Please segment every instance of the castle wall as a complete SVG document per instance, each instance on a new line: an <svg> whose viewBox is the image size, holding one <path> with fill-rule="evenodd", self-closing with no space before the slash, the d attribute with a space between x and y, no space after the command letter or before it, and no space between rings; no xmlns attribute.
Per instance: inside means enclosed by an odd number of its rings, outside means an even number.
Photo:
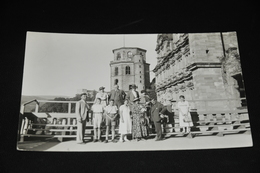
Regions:
<svg viewBox="0 0 260 173"><path fill-rule="evenodd" d="M193 92L193 100L198 100L195 103L196 108L201 111L205 111L212 110L210 111L216 110L216 111L220 109L221 107L221 110L229 110L228 104L223 100L228 98L227 97L225 91L223 80L221 74L221 68L200 68L198 69L193 71L193 78L194 88L192 92ZM218 100L220 101L215 101Z"/></svg>
<svg viewBox="0 0 260 173"><path fill-rule="evenodd" d="M193 61L200 62L218 62L219 64L219 59L218 61L217 57L223 55L223 52L221 40L220 33L210 33L208 34L189 34L189 38L190 48L191 54L194 59ZM208 52L205 51L208 50Z"/></svg>
<svg viewBox="0 0 260 173"><path fill-rule="evenodd" d="M173 100L178 101L180 95L185 95L186 100L190 101L192 108L198 111L203 111L232 110L239 106L239 95L237 94L236 83L229 74L238 74L240 72L238 56L236 51L237 45L237 38L235 32L230 32L222 34L223 41L221 38L221 33L211 33L179 34L172 34L172 37L167 34L159 34L158 37L156 49L158 62L154 70L156 78L156 88L158 101L163 103L167 100ZM223 72L223 62L227 68L230 61L237 66L231 65L230 69L226 69L228 77L224 78L225 76ZM228 56L223 59L223 55L225 55L228 49ZM223 44L224 41L225 52L223 51Z"/></svg>

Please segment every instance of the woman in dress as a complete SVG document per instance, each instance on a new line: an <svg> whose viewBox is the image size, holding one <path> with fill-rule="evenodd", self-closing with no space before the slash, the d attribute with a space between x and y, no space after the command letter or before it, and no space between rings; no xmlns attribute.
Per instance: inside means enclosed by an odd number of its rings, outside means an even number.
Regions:
<svg viewBox="0 0 260 173"><path fill-rule="evenodd" d="M126 135L130 133L131 133L132 129L132 121L130 115L129 99L128 101L127 98L124 102L124 104L120 106L119 111L120 117L119 132L121 135L119 142L130 141L128 140Z"/></svg>
<svg viewBox="0 0 260 173"><path fill-rule="evenodd" d="M142 140L140 139L145 139L148 135L147 128L144 123L143 124L145 117L144 119L144 114L146 110L143 106L139 104L140 99L138 98L136 98L133 100L134 104L132 106L131 110L133 119L132 134L132 138L137 141Z"/></svg>
<svg viewBox="0 0 260 173"><path fill-rule="evenodd" d="M101 105L102 103L103 107L106 107L108 103L108 94L104 92L105 87L101 87L100 86L99 91L96 95L95 101L93 102L96 102L98 97L99 98L101 99Z"/></svg>
<svg viewBox="0 0 260 173"><path fill-rule="evenodd" d="M193 126L193 121L192 123L191 115L189 109L190 109L190 105L189 105L188 101L186 101L184 96L182 95L179 96L180 101L177 103L177 107L179 111L179 123L181 128L183 128L183 132L185 133L189 133L190 131L190 127ZM186 122L184 121L185 117L185 116L189 116L187 117L191 120L190 122Z"/></svg>

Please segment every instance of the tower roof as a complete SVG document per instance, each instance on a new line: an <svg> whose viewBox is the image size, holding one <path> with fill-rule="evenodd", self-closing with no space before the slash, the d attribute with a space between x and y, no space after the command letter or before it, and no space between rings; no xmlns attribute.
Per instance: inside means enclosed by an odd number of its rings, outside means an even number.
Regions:
<svg viewBox="0 0 260 173"><path fill-rule="evenodd" d="M115 49L112 50L114 54L114 51L122 49L138 49L143 51L146 52L146 51L147 50L136 47L123 47Z"/></svg>

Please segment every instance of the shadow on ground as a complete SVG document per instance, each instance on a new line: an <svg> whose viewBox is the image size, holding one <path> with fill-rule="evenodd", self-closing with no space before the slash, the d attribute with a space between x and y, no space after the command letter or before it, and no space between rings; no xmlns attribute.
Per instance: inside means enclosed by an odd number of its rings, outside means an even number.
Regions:
<svg viewBox="0 0 260 173"><path fill-rule="evenodd" d="M36 140L20 142L17 143L17 150L22 151L44 151L49 149L59 144L61 142L56 139L44 139L42 140Z"/></svg>

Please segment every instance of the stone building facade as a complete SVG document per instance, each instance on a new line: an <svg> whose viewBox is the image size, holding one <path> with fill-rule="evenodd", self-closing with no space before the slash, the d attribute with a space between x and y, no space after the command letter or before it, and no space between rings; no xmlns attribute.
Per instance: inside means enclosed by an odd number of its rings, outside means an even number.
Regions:
<svg viewBox="0 0 260 173"><path fill-rule="evenodd" d="M156 49L158 57L157 58L157 64L153 71L156 77L156 87L157 97L160 102L163 102L168 99L172 99L178 101L180 95L184 95L186 99L190 102L192 108L197 111L209 111L230 110L234 110L246 105L244 98L245 97L240 58L238 51L238 46L237 37L235 32L228 32L224 33L218 33L168 34L158 34Z"/></svg>
<svg viewBox="0 0 260 173"><path fill-rule="evenodd" d="M132 85L134 84L139 88L136 88L140 91L149 88L150 82L150 66L151 65L146 62L146 50L140 48L132 47L121 47L123 48L114 49L113 52L114 56L113 61L110 62L110 85L111 89L113 89L115 84L118 84L120 89L124 90L125 91L129 91Z"/></svg>

